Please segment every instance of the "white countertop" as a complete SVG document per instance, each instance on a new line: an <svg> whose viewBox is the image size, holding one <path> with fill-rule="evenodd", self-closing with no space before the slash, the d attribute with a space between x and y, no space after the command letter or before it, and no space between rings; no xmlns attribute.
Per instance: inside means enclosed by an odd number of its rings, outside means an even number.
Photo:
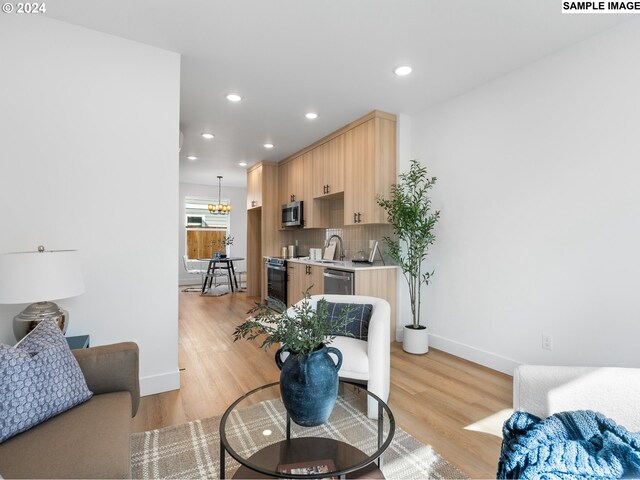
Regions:
<svg viewBox="0 0 640 480"><path fill-rule="evenodd" d="M377 261L372 264L364 263L357 263L350 261L339 261L335 260L329 261L317 261L311 260L307 257L303 257L294 259L294 258L285 260L288 262L319 266L338 270L351 271L378 269L395 269L399 267L396 265L383 265L382 262Z"/></svg>

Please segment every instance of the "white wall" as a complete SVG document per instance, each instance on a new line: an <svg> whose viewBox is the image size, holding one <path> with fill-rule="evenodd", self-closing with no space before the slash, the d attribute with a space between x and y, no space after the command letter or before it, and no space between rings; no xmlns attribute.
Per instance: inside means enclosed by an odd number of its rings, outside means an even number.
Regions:
<svg viewBox="0 0 640 480"><path fill-rule="evenodd" d="M179 55L65 23L37 16L1 15L0 20L0 54L2 69L0 96L0 202L0 252L32 250L42 243L49 249L78 248L82 259L87 293L58 303L70 311L69 335L90 334L92 346L131 339L139 343L141 384L144 395L179 387L177 277L174 264L179 245L175 227L178 205ZM0 341L14 343L10 319L26 305L0 305ZM144 215L135 214L143 204L148 206Z"/></svg>
<svg viewBox="0 0 640 480"><path fill-rule="evenodd" d="M221 198L229 200L232 206L232 211L230 215L230 233L234 238L234 242L230 249L231 256L246 258L247 247L246 218L246 202L247 192L246 188L227 187L223 184L221 190ZM199 283L200 278L186 273L182 258L185 253L186 242L185 217L185 197L192 197L218 200L218 186L214 186L185 183L179 183L179 210L178 214L179 246L178 269L181 284L188 284ZM246 261L234 262L234 267L237 271L246 270Z"/></svg>
<svg viewBox="0 0 640 480"><path fill-rule="evenodd" d="M637 343L640 336L640 184L640 62L640 20L635 20L583 42L453 100L412 117L411 156L420 158L439 179L434 191L434 205L443 211L430 264L437 270L432 285L425 289L424 316L430 328L432 345L510 373L516 363L640 366ZM541 349L542 332L553 336L553 351Z"/></svg>

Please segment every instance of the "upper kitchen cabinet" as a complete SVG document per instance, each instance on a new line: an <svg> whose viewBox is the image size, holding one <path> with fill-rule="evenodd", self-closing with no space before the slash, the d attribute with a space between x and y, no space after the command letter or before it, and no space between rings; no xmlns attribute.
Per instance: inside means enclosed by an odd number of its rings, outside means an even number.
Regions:
<svg viewBox="0 0 640 480"><path fill-rule="evenodd" d="M396 116L391 114L375 110L288 157L279 163L278 199L282 205L293 201L303 201L304 228L328 228L331 204L324 199L344 199L344 225L387 223L385 213L376 203L376 195L388 195L392 184L396 182Z"/></svg>
<svg viewBox="0 0 640 480"><path fill-rule="evenodd" d="M278 179L279 177L278 190L279 200L281 204L304 200L303 179L305 174L304 169L304 155L301 155L279 165Z"/></svg>
<svg viewBox="0 0 640 480"><path fill-rule="evenodd" d="M322 207L313 197L313 156L312 151L308 151L280 165L278 175L279 180L278 189L279 200L282 205L294 201L303 201L303 228L319 228L326 227L328 215ZM280 229L285 229L282 225Z"/></svg>
<svg viewBox="0 0 640 480"><path fill-rule="evenodd" d="M312 150L313 160L313 198L320 198L330 197L344 192L344 177L345 173L344 169L345 159L345 135L340 135L320 145Z"/></svg>
<svg viewBox="0 0 640 480"><path fill-rule="evenodd" d="M377 205L376 199L378 195L389 196L391 185L396 182L396 116L376 111L371 119L357 125L345 133L345 157L344 214L344 225L388 223L384 210Z"/></svg>
<svg viewBox="0 0 640 480"><path fill-rule="evenodd" d="M315 157L314 159L313 150L301 155L304 175L303 182L303 198L304 202L303 207L303 218L304 228L328 228L328 210L321 200L315 199L313 194L314 190L315 178L313 174Z"/></svg>
<svg viewBox="0 0 640 480"><path fill-rule="evenodd" d="M263 167L261 163L247 170L247 209L258 208L262 206L262 175Z"/></svg>

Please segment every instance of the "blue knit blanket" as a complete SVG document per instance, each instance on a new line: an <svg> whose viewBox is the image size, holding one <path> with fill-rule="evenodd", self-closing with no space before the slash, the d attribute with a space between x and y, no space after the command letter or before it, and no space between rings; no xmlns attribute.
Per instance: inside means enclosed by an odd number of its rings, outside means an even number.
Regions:
<svg viewBox="0 0 640 480"><path fill-rule="evenodd" d="M503 429L503 438L497 476L501 479L563 479L585 478L594 479L627 478L640 478L640 434L634 434L599 413L591 411L574 411L555 414L543 420L533 415L523 412L515 412L505 423Z"/></svg>

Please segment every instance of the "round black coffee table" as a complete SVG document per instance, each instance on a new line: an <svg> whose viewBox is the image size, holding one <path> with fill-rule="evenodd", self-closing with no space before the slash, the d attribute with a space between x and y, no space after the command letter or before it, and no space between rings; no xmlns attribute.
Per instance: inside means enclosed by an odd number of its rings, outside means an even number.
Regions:
<svg viewBox="0 0 640 480"><path fill-rule="evenodd" d="M241 464L235 473L233 478L325 478L329 477L356 478L365 475L369 478L384 478L380 470L382 454L392 441L395 430L394 416L386 403L360 385L341 380L335 408L329 420L323 425L316 427L302 427L291 421L281 400L278 382L257 388L236 400L223 415L220 425L220 479L225 478L225 462L227 453Z"/></svg>

